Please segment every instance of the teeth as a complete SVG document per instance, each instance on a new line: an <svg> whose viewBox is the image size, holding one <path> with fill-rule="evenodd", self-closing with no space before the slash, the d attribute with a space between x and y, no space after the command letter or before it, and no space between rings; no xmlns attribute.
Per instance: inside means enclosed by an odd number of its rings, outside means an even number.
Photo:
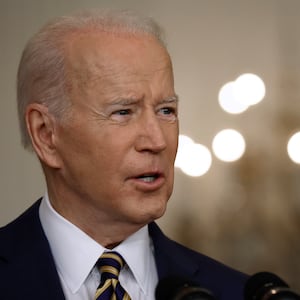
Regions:
<svg viewBox="0 0 300 300"><path fill-rule="evenodd" d="M156 176L144 176L139 178L141 179L141 180L145 182L153 182L156 178Z"/></svg>

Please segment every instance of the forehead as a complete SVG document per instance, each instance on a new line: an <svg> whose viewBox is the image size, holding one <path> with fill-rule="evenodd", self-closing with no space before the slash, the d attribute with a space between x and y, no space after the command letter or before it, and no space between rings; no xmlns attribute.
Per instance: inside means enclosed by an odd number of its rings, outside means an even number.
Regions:
<svg viewBox="0 0 300 300"><path fill-rule="evenodd" d="M142 35L132 35L124 33L114 34L101 31L91 31L87 32L81 32L71 35L68 40L65 47L66 57L66 66L67 71L72 78L83 83L86 81L104 79L108 76L120 76L125 73L130 76L141 76L150 77L155 73L159 71L172 71L171 62L168 54L165 48L153 37Z"/></svg>

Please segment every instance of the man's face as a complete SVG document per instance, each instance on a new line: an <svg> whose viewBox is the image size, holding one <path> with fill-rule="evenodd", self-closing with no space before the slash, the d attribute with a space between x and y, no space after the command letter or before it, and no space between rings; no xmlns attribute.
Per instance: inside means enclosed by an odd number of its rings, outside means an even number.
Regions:
<svg viewBox="0 0 300 300"><path fill-rule="evenodd" d="M175 95L171 62L167 53L154 39L147 37L114 36L106 33L91 32L87 34L80 34L70 40L66 49L67 62L68 90L72 105L69 119L57 127L57 150L62 162L58 179L62 184L61 202L68 198L72 206L71 211L84 206L92 218L99 217L103 222L141 224L145 224L161 216L164 212L173 187L174 163L177 147L178 130L177 109L177 99Z"/></svg>

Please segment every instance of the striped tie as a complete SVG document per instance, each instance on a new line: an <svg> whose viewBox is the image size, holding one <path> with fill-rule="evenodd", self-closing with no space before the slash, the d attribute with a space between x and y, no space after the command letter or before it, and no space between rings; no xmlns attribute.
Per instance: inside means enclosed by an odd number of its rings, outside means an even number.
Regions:
<svg viewBox="0 0 300 300"><path fill-rule="evenodd" d="M129 296L122 286L120 284L118 279L119 273L124 264L124 259L116 252L104 252L98 261L97 266L101 274L101 283L97 289L96 294L94 300L130 300Z"/></svg>

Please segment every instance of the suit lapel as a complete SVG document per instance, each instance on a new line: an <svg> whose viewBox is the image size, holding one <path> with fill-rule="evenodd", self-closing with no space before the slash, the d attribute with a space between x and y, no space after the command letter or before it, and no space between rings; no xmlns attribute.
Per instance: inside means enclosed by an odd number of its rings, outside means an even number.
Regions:
<svg viewBox="0 0 300 300"><path fill-rule="evenodd" d="M188 255L186 249L177 243L171 240L164 235L156 224L157 223L149 223L149 232L152 239L154 245L155 257L159 279L169 276L179 276L183 277L192 278L199 270L198 266L190 255Z"/></svg>
<svg viewBox="0 0 300 300"><path fill-rule="evenodd" d="M45 236L39 219L38 212L40 201L39 201L12 223L0 230L0 242L1 246L0 255L0 282L6 282L9 286L3 287L5 296L5 290L10 299L26 299L61 300L65 299L63 293L48 242ZM1 279L3 275L3 281Z"/></svg>

